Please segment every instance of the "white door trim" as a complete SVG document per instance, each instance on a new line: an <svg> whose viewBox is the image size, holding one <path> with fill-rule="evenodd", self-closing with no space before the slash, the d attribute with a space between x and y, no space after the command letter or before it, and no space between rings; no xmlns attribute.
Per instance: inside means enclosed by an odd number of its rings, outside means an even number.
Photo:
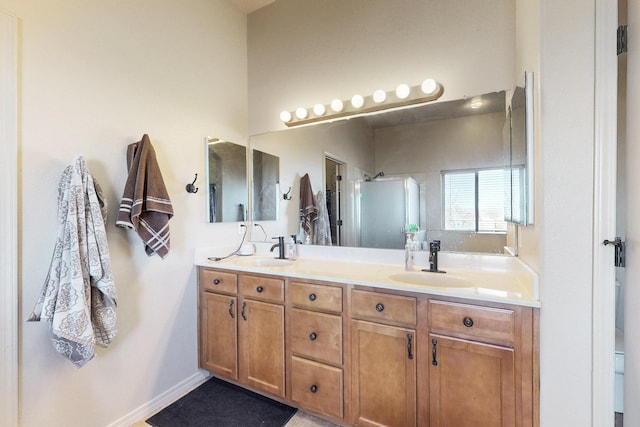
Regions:
<svg viewBox="0 0 640 427"><path fill-rule="evenodd" d="M17 149L18 143L17 109L18 89L18 78L17 67L18 55L17 18L0 11L0 219L0 284L0 367L0 425L7 426L18 425L18 276L18 243L17 239L18 215L17 197L18 181L17 169L18 163Z"/></svg>
<svg viewBox="0 0 640 427"><path fill-rule="evenodd" d="M615 268L613 264L613 246L605 247L602 242L606 239L614 239L616 230L617 104L617 76L616 33L618 18L617 0L596 0L595 21L595 90L594 193L593 291L592 340L592 426L612 426L614 422L614 377L615 323Z"/></svg>

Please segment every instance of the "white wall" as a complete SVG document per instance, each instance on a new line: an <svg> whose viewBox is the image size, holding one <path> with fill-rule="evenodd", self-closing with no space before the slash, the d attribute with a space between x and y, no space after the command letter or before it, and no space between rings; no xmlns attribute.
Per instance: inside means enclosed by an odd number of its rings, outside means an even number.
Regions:
<svg viewBox="0 0 640 427"><path fill-rule="evenodd" d="M44 282L55 241L57 184L62 171L78 153L86 157L90 170L107 194L109 206L108 238L118 295L119 332L110 348L97 350L97 356L80 370L55 352L50 343L47 323L20 323L20 401L23 426L65 426L108 425L180 383L197 376L196 281L192 248L239 241L235 225L205 224L205 190L189 195L184 186L192 181L195 172L204 177L204 135L244 142L246 135L246 17L223 1L197 0L138 1L0 0L0 7L15 14L20 19L20 246L21 320L29 315ZM139 140L144 132L150 135L176 214L170 222L172 251L165 260L147 257L137 236L113 225L126 176L125 150L128 144ZM205 187L202 178L195 185Z"/></svg>

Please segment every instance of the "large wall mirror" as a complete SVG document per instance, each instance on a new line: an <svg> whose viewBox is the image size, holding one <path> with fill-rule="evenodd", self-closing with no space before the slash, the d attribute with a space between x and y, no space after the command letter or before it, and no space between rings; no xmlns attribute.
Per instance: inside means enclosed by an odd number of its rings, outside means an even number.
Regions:
<svg viewBox="0 0 640 427"><path fill-rule="evenodd" d="M247 184L247 150L245 146L211 137L205 137L207 184L207 220L212 223L245 221L248 213L247 201L248 197Z"/></svg>
<svg viewBox="0 0 640 427"><path fill-rule="evenodd" d="M272 236L296 234L302 238L299 226L300 178L308 173L314 195L323 199L334 212L330 222L339 232L332 231L332 245L399 249L404 246L404 234L408 226L416 224L420 241L441 240L442 250L502 254L509 240L507 233L516 231L504 221L505 179L509 166L504 157L504 135L506 103L506 91L500 91L452 101L431 103L425 105L259 135L250 137L250 148L280 157L280 189L292 188L290 200L276 198L281 214L279 219L262 224ZM340 165L340 174L329 173L329 163L333 168L334 162ZM371 229L377 230L383 237L365 234Z"/></svg>

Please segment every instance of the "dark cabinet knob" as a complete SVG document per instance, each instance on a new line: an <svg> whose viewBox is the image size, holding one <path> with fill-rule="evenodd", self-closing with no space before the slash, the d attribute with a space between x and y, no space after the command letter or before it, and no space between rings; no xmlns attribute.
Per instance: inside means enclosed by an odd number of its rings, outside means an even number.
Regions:
<svg viewBox="0 0 640 427"><path fill-rule="evenodd" d="M311 301L315 301L317 297L316 296L314 293L311 293L309 296L309 300Z"/></svg>
<svg viewBox="0 0 640 427"><path fill-rule="evenodd" d="M313 393L316 393L318 389L319 388L315 385L313 385L310 387L310 391Z"/></svg>
<svg viewBox="0 0 640 427"><path fill-rule="evenodd" d="M469 317L465 317L463 321L464 326L468 327L472 327L474 323L472 319Z"/></svg>
<svg viewBox="0 0 640 427"><path fill-rule="evenodd" d="M314 332L313 332L309 335L309 339L312 341L315 341L317 338L317 334Z"/></svg>
<svg viewBox="0 0 640 427"><path fill-rule="evenodd" d="M213 284L216 285L218 285L220 283L220 279L217 279L217 278L213 280Z"/></svg>
<svg viewBox="0 0 640 427"><path fill-rule="evenodd" d="M382 303L378 303L375 308L376 308L376 311L381 312L383 312L384 308L384 305Z"/></svg>
<svg viewBox="0 0 640 427"><path fill-rule="evenodd" d="M256 289L256 290L258 293L262 293L263 292L263 288L262 286L258 286Z"/></svg>

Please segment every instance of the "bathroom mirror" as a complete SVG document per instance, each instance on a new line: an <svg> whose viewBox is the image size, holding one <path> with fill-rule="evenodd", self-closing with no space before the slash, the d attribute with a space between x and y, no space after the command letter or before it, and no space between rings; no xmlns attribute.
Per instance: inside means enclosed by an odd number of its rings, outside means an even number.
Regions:
<svg viewBox="0 0 640 427"><path fill-rule="evenodd" d="M252 136L249 143L252 149L273 153L280 158L280 186L284 193L291 186L292 200L280 199L280 220L265 224L272 235L299 234L299 182L304 174L309 173L314 194L329 187L325 165L328 158L341 164L341 185L340 198L331 200L339 207L336 222L340 228L340 240L332 245L359 247L372 247L367 241L379 241L379 239L362 239L362 184L380 182L380 187L390 187L384 182L409 178L419 185L419 239L442 241L442 250L502 254L507 243L507 228L504 222L504 187L497 187L498 195L492 198L501 200L489 226L481 224L475 218L483 215L482 196L470 196L473 203L473 217L462 226L445 227L444 180L446 174L462 173L474 180L499 174L501 184L509 165L504 162L503 133L505 118L505 92L501 91L452 101L432 103L414 107ZM389 201L366 215L379 215L387 233L396 233L403 248L406 225L403 220L392 225L389 219L393 206L388 206L394 196L386 193L381 199ZM448 209L461 209L462 203L456 203ZM397 242L388 248L399 248ZM477 101L472 109L471 100Z"/></svg>
<svg viewBox="0 0 640 427"><path fill-rule="evenodd" d="M510 116L509 161L510 169L510 193L507 197L510 201L510 213L507 217L513 222L525 226L533 223L533 154L533 106L533 76L532 72L527 72L513 91L509 106Z"/></svg>
<svg viewBox="0 0 640 427"><path fill-rule="evenodd" d="M207 220L212 223L245 221L247 217L247 150L245 146L211 137L205 137L205 144L207 196Z"/></svg>
<svg viewBox="0 0 640 427"><path fill-rule="evenodd" d="M280 166L278 157L253 148L252 153L252 217L254 221L266 221L278 219L280 191L279 182L279 176Z"/></svg>

